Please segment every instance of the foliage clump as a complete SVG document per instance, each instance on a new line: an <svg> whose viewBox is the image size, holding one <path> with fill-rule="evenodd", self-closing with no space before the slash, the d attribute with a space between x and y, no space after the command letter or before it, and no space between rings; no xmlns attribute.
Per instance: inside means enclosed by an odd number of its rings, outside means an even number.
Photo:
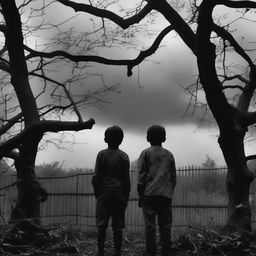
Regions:
<svg viewBox="0 0 256 256"><path fill-rule="evenodd" d="M37 165L35 169L37 177L59 177L72 175L91 172L92 174L93 170L92 169L86 168L73 168L67 169L63 167L63 164L57 161L50 163L46 163L39 165Z"/></svg>

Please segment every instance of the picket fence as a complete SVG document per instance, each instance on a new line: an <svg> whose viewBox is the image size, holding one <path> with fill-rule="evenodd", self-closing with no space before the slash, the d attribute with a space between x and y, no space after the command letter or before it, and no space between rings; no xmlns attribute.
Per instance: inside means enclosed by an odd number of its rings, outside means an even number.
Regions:
<svg viewBox="0 0 256 256"><path fill-rule="evenodd" d="M225 187L225 183L226 167L211 169L204 169L196 167L187 167L185 168L179 168L177 172L177 183L173 203L173 230L179 232L185 231L190 227L216 227L224 224L227 217L227 197ZM96 203L93 192L91 180L93 173L84 173L67 176L38 178L43 187L48 191L49 195L47 202L41 204L41 217L43 225L58 224L62 224L88 231L95 230L95 207ZM126 213L126 229L133 232L141 231L144 226L141 208L138 207L138 196L136 190L137 173L131 170L130 174L132 187L129 201ZM11 184L15 183L16 177L9 175L1 179L0 184L0 221L7 221L10 214L12 205L14 205L16 196L16 186ZM256 213L254 201L256 184L252 183L251 191L252 223L254 227L256 223Z"/></svg>

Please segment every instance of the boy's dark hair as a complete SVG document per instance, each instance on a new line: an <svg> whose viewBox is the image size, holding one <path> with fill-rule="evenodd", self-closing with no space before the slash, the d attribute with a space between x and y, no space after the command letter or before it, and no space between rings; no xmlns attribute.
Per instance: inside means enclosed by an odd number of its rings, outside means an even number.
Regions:
<svg viewBox="0 0 256 256"><path fill-rule="evenodd" d="M154 125L150 127L149 128L147 131L147 141L151 143L161 143L165 141L166 139L166 132L164 127L159 125Z"/></svg>
<svg viewBox="0 0 256 256"><path fill-rule="evenodd" d="M114 126L107 128L105 132L105 142L109 144L120 145L123 139L124 135L123 130L118 126L114 125Z"/></svg>

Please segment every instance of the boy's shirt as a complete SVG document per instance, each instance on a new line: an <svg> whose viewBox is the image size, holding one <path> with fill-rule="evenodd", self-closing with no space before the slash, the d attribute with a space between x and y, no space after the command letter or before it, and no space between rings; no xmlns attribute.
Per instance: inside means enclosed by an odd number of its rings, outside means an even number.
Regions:
<svg viewBox="0 0 256 256"><path fill-rule="evenodd" d="M130 191L130 173L129 175L130 164L128 155L120 149L104 149L98 153L95 166L95 175L92 180L95 192L96 198L101 191L114 191L121 192L128 196Z"/></svg>
<svg viewBox="0 0 256 256"><path fill-rule="evenodd" d="M176 172L175 161L173 156L171 152L165 149L161 146L151 146L143 151L140 156L139 160L138 171L138 185L144 186L144 196L162 196L167 198L172 199L173 197L174 188L176 184Z"/></svg>

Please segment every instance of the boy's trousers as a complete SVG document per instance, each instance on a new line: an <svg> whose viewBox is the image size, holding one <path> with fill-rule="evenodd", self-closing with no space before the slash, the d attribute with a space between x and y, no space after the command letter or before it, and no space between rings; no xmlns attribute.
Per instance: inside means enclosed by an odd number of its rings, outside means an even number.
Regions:
<svg viewBox="0 0 256 256"><path fill-rule="evenodd" d="M161 196L145 196L143 203L143 210L145 225L146 249L147 252L155 252L156 248L156 218L159 226L159 231L161 240L162 252L166 252L170 251L171 247L171 237L172 215L172 200Z"/></svg>

